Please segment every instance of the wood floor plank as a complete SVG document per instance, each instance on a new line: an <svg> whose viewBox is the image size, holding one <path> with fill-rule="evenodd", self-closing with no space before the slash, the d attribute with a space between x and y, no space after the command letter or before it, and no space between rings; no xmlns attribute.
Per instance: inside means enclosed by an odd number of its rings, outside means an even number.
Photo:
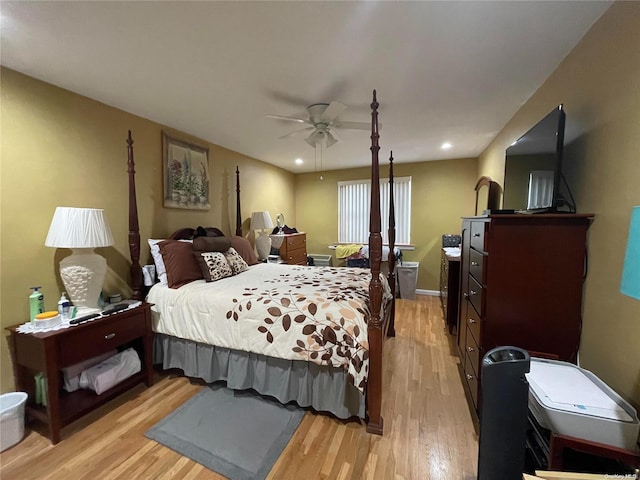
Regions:
<svg viewBox="0 0 640 480"><path fill-rule="evenodd" d="M370 435L361 421L342 421L328 415L307 411L300 425L268 476L270 480L285 479L450 480L470 480L476 478L477 438L465 398L458 370L455 341L447 332L437 297L417 296L415 300L398 300L396 305L396 337L385 341L384 351L382 415L384 419L384 437ZM43 434L47 430L40 424L29 425L22 442L0 454L0 476L1 480L136 479L176 479L219 480L225 478L145 437L144 432L201 390L202 382L189 380L172 372L156 373L156 383L150 388L138 386L63 429L61 442L53 447Z"/></svg>

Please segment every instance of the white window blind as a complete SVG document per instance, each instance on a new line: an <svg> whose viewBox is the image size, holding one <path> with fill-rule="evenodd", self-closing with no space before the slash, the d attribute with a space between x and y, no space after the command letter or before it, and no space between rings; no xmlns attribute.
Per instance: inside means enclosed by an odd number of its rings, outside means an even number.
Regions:
<svg viewBox="0 0 640 480"><path fill-rule="evenodd" d="M370 198L370 180L357 180L351 181L338 182L338 243L349 243L364 244L368 243L369 233ZM410 244L411 192L411 177L395 177L394 182L394 193L396 232L396 245L405 244ZM389 179L380 179L381 231L384 244L388 243L389 193L390 195Z"/></svg>

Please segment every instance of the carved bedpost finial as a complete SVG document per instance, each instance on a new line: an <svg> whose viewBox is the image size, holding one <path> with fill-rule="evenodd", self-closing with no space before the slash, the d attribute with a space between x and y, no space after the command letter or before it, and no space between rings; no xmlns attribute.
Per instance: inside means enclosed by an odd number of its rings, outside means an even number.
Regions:
<svg viewBox="0 0 640 480"><path fill-rule="evenodd" d="M240 174L238 164L236 167L236 229L235 236L242 236L242 219L241 214L240 191Z"/></svg>
<svg viewBox="0 0 640 480"><path fill-rule="evenodd" d="M128 159L129 191L129 231L128 236L131 261L130 273L131 277L132 299L143 299L142 288L142 270L139 263L140 251L140 241L138 217L135 183L135 166L133 150L133 140L129 129L127 140Z"/></svg>

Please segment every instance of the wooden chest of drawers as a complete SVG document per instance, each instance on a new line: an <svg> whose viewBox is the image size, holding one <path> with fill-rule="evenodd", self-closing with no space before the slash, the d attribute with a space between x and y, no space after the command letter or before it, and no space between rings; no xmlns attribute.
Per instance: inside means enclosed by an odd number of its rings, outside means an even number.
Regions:
<svg viewBox="0 0 640 480"><path fill-rule="evenodd" d="M525 349L531 354L567 361L575 361L580 340L582 293L585 270L586 248L586 235L592 216L564 214L524 215L501 215L463 218L459 313L457 343L465 388L475 413L479 413L482 400L481 389L481 367L483 356L490 350L499 346L515 346Z"/></svg>
<svg viewBox="0 0 640 480"><path fill-rule="evenodd" d="M457 324L458 312L459 281L460 267L460 257L449 256L443 248L441 255L440 290L440 299L443 312L443 316L449 332L452 333Z"/></svg>
<svg viewBox="0 0 640 480"><path fill-rule="evenodd" d="M290 234L284 235L284 239L280 248L280 256L287 264L296 265L307 265L306 234L304 233L297 233L295 234Z"/></svg>

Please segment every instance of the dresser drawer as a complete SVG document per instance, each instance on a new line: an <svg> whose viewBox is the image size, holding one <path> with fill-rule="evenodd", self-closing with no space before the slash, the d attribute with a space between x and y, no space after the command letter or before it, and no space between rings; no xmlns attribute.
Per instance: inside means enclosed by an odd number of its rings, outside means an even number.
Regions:
<svg viewBox="0 0 640 480"><path fill-rule="evenodd" d="M479 283L484 284L485 279L484 276L484 255L477 251L470 248L469 253L469 272Z"/></svg>
<svg viewBox="0 0 640 480"><path fill-rule="evenodd" d="M476 343L482 345L481 330L481 318L478 314L475 309L472 305L468 305L466 319L465 318L467 328L473 337Z"/></svg>
<svg viewBox="0 0 640 480"><path fill-rule="evenodd" d="M482 285L477 282L473 276L469 276L468 297L471 303L476 310L480 315L480 316L484 315L484 293Z"/></svg>
<svg viewBox="0 0 640 480"><path fill-rule="evenodd" d="M479 371L480 351L478 346L472 334L468 330L466 337L466 343L465 347L466 355L470 362L473 368L474 373Z"/></svg>
<svg viewBox="0 0 640 480"><path fill-rule="evenodd" d="M486 251L485 246L485 229L488 223L481 221L472 221L471 224L471 234L470 243L473 248L479 251Z"/></svg>
<svg viewBox="0 0 640 480"><path fill-rule="evenodd" d="M284 242L286 250L306 249L306 234L295 234L293 235L287 235Z"/></svg>
<svg viewBox="0 0 640 480"><path fill-rule="evenodd" d="M102 354L136 338L144 336L145 332L144 316L125 314L120 313L110 318L102 319L75 327L71 327L71 331L60 339L60 366L65 367L79 362L88 358Z"/></svg>
<svg viewBox="0 0 640 480"><path fill-rule="evenodd" d="M284 258L287 264L294 265L307 265L307 256L305 250L295 250L297 251L288 252Z"/></svg>
<svg viewBox="0 0 640 480"><path fill-rule="evenodd" d="M478 394L479 384L478 379L476 373L473 369L469 356L466 357L464 376L471 396L472 402L475 410L477 411L478 403Z"/></svg>

